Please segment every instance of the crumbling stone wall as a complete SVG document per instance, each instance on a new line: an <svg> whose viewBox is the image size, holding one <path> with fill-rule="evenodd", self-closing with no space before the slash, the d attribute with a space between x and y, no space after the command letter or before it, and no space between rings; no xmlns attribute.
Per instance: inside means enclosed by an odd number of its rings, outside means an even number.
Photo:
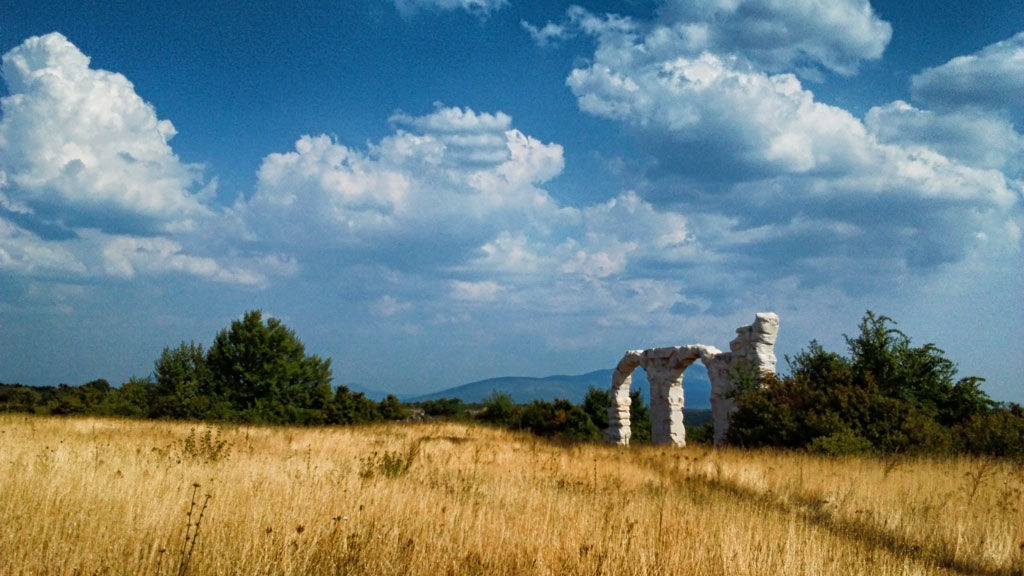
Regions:
<svg viewBox="0 0 1024 576"><path fill-rule="evenodd" d="M683 423L684 394L682 384L684 371L698 359L706 366L711 384L710 400L714 424L714 443L719 446L724 442L728 431L729 419L736 408L735 402L730 396L735 387L734 377L745 374L774 373L777 361L773 351L780 322L775 313L758 313L751 325L738 328L736 337L730 344L730 352L723 352L714 347L701 344L627 351L613 373L610 392L609 425L604 434L605 442L628 445L630 438L630 389L633 371L639 366L645 370L650 387L650 409L652 421L652 441L656 444L685 445L685 429Z"/></svg>

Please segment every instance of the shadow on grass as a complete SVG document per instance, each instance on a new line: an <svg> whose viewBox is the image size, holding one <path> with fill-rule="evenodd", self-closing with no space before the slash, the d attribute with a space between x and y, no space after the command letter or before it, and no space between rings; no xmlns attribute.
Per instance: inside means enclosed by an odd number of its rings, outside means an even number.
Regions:
<svg viewBox="0 0 1024 576"><path fill-rule="evenodd" d="M837 536L886 550L902 558L967 575L990 576L1017 576L1024 573L1024 565L994 567L978 559L958 557L952 549L940 542L922 542L887 529L867 519L843 517L830 510L827 502L816 496L790 495L789 501L784 501L768 493L760 492L725 479L699 475L690 475L683 471L665 466L662 473L693 488L726 495L737 500L758 505L783 514L793 514L810 524L824 529Z"/></svg>

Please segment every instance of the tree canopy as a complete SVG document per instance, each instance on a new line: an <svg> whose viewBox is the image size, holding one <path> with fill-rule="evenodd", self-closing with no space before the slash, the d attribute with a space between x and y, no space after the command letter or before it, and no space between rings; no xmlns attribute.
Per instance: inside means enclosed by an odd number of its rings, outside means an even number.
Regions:
<svg viewBox="0 0 1024 576"><path fill-rule="evenodd" d="M956 378L957 368L934 343L915 347L908 336L898 329L892 319L868 311L859 325L857 335L845 337L849 356L826 351L813 340L808 349L787 360L791 373L782 379L769 378L759 386L744 389L737 396L738 410L733 417L728 440L746 446L771 445L836 453L859 452L918 452L941 453L962 450L975 451L982 442L967 438L997 407L980 388L981 377Z"/></svg>
<svg viewBox="0 0 1024 576"><path fill-rule="evenodd" d="M276 318L268 318L264 321L259 310L249 312L218 333L207 355L207 364L211 377L210 392L215 398L222 399L236 412L251 415L250 419L269 422L306 422L318 412L322 412L331 400L331 379L330 359L325 360L315 355L306 355L304 346L294 333Z"/></svg>

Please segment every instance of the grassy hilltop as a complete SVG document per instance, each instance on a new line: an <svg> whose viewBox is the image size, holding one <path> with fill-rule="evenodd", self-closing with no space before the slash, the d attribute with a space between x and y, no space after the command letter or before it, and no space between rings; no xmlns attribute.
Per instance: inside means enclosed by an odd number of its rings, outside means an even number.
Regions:
<svg viewBox="0 0 1024 576"><path fill-rule="evenodd" d="M722 574L867 574L1020 574L1024 567L1024 467L1010 462L965 457L908 459L855 457L829 458L794 452L636 447L625 449L596 444L560 445L520 433L466 423L378 424L369 426L309 428L231 426L215 428L195 423L0 415L0 559L3 574L383 574Z"/></svg>

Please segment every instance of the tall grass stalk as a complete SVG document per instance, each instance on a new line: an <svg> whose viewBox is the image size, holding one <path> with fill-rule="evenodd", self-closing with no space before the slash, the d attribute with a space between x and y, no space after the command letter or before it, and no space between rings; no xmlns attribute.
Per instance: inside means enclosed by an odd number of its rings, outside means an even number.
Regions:
<svg viewBox="0 0 1024 576"><path fill-rule="evenodd" d="M601 445L559 445L521 434L467 424L435 423L338 428L223 428L219 438L233 447L229 458L181 458L179 449L190 433L190 424L0 415L0 572L5 575L130 574L226 575L231 574L499 574L694 575L835 574L892 575L945 574L1014 575L1024 573L1024 472L1019 465L968 458L883 460L867 458L829 458L785 452L638 447L623 449ZM181 487L192 486L182 534Z"/></svg>

